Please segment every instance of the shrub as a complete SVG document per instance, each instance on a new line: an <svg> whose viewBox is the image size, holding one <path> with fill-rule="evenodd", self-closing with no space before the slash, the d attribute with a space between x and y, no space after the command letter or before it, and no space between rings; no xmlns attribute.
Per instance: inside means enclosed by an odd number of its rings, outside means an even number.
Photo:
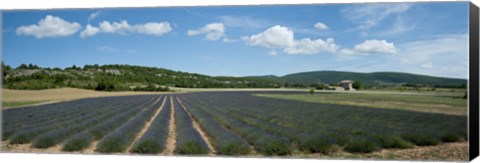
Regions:
<svg viewBox="0 0 480 163"><path fill-rule="evenodd" d="M352 85L353 88L357 90L360 90L364 88L364 84L360 81L355 81Z"/></svg>
<svg viewBox="0 0 480 163"><path fill-rule="evenodd" d="M402 136L404 139L416 145L421 146L436 145L440 142L438 140L431 136L426 135L422 134L406 134Z"/></svg>
<svg viewBox="0 0 480 163"><path fill-rule="evenodd" d="M91 144L95 139L93 136L87 133L82 133L82 134L75 136L65 142L65 143L62 150L65 151L79 151L84 149L91 145Z"/></svg>
<svg viewBox="0 0 480 163"><path fill-rule="evenodd" d="M129 147L125 140L120 140L116 138L118 137L114 137L107 139L100 142L97 146L96 151L102 153L113 153L126 151L124 150Z"/></svg>
<svg viewBox="0 0 480 163"><path fill-rule="evenodd" d="M163 149L158 144L155 140L149 139L151 140L144 140L136 144L132 150L132 152L136 153L140 153L153 154L160 153Z"/></svg>
<svg viewBox="0 0 480 163"><path fill-rule="evenodd" d="M25 131L26 132L21 132L14 134L11 136L9 144L25 144L30 142L34 137L38 135L39 134L35 132L31 132Z"/></svg>
<svg viewBox="0 0 480 163"><path fill-rule="evenodd" d="M367 133L365 131L361 130L353 130L352 133L354 135L366 135Z"/></svg>
<svg viewBox="0 0 480 163"><path fill-rule="evenodd" d="M460 141L461 137L458 135L451 133L445 133L441 135L441 141L444 142L455 142Z"/></svg>
<svg viewBox="0 0 480 163"><path fill-rule="evenodd" d="M243 155L248 154L250 150L248 146L242 143L234 142L230 142L232 143L226 143L218 148L217 151L219 154L226 155Z"/></svg>
<svg viewBox="0 0 480 163"><path fill-rule="evenodd" d="M207 148L202 144L198 142L194 141L188 141L190 142L186 142L177 147L176 152L176 153L180 154L184 154L188 155L193 154L207 154L208 152L208 148Z"/></svg>
<svg viewBox="0 0 480 163"><path fill-rule="evenodd" d="M381 147L386 148L399 148L401 149L412 148L414 145L402 139L401 137L397 136L390 136L380 135L376 137L379 142Z"/></svg>
<svg viewBox="0 0 480 163"><path fill-rule="evenodd" d="M262 153L266 155L284 155L291 154L291 150L292 150L290 146L289 145L279 141L272 141L267 143L263 149Z"/></svg>
<svg viewBox="0 0 480 163"><path fill-rule="evenodd" d="M52 146L56 144L54 139L51 137L46 136L48 137L44 137L37 139L35 139L35 140L32 145L34 146L32 147L39 148L47 148Z"/></svg>
<svg viewBox="0 0 480 163"><path fill-rule="evenodd" d="M309 138L305 138L304 141L300 142L299 147L300 150L305 152L316 153L324 153L324 154L329 152L333 145L333 142L328 140L327 138L319 137L313 137Z"/></svg>
<svg viewBox="0 0 480 163"><path fill-rule="evenodd" d="M375 143L365 138L355 138L349 142L345 148L346 151L353 153L367 153L372 152L379 149Z"/></svg>
<svg viewBox="0 0 480 163"><path fill-rule="evenodd" d="M351 138L350 136L346 136L337 134L333 134L332 137L335 139L336 143L340 145L341 146L347 145Z"/></svg>

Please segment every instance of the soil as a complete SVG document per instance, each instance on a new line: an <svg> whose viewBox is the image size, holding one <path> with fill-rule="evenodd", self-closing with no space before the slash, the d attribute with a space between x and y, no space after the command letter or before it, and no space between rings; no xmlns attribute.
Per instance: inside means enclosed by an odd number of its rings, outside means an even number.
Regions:
<svg viewBox="0 0 480 163"><path fill-rule="evenodd" d="M95 153L96 146L98 145L99 141L94 141L90 146L82 151L82 153L88 154L92 154Z"/></svg>
<svg viewBox="0 0 480 163"><path fill-rule="evenodd" d="M165 148L164 152L161 153L164 155L173 155L173 153L176 147L176 131L174 114L175 112L173 105L172 104L171 106L171 111L169 125L169 132ZM171 96L170 98L170 102L173 104L173 101Z"/></svg>
<svg viewBox="0 0 480 163"><path fill-rule="evenodd" d="M37 148L32 147L32 144L29 143L25 144L12 144L14 145L9 144L9 143L8 139L7 141L2 141L1 147L1 151L16 153L67 153L69 152L64 152L60 149L62 149L62 144L59 144L52 147L43 149Z"/></svg>

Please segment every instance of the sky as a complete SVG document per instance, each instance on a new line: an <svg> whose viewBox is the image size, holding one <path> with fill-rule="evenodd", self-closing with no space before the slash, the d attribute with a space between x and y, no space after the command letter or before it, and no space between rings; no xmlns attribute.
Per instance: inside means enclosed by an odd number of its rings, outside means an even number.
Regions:
<svg viewBox="0 0 480 163"><path fill-rule="evenodd" d="M15 10L2 12L2 59L7 64L16 67L23 63L31 63L44 67L69 67L73 65L82 66L86 64L124 64L166 68L174 70L217 76L232 76L283 75L300 72L330 70L360 72L403 72L435 76L459 78L468 78L468 2L425 2L417 3L326 4L308 5L227 6L203 7L120 8L80 9L56 10Z"/></svg>

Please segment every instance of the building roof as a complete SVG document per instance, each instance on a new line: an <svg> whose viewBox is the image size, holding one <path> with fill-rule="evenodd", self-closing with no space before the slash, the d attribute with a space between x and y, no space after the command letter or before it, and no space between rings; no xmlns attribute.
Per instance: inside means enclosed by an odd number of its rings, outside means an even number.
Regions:
<svg viewBox="0 0 480 163"><path fill-rule="evenodd" d="M349 80L344 80L340 81L340 83L353 83L355 81Z"/></svg>

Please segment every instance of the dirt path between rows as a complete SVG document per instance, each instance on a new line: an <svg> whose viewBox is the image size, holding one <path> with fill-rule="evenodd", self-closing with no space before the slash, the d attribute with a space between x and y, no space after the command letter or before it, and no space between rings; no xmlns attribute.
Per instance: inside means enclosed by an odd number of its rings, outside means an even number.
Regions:
<svg viewBox="0 0 480 163"><path fill-rule="evenodd" d="M154 114L147 122L140 132L138 133L137 134L134 140L130 145L125 152L125 153L129 153L135 144L145 133L150 127L152 123L156 118L160 112L163 108L166 100L166 97L165 97L160 107Z"/></svg>
<svg viewBox="0 0 480 163"><path fill-rule="evenodd" d="M187 113L192 120L194 129L196 129L198 131L202 138L206 143L208 147L210 152L209 154L210 156L214 156L217 152L210 141L208 136L207 135L203 130L196 120L193 117L187 108L187 107L184 106L181 100L176 97L176 99L182 107Z"/></svg>
<svg viewBox="0 0 480 163"><path fill-rule="evenodd" d="M96 146L97 146L99 142L98 140L93 142L92 143L89 147L88 147L81 152L87 154L91 154L95 153Z"/></svg>
<svg viewBox="0 0 480 163"><path fill-rule="evenodd" d="M169 125L169 130L168 137L166 142L165 149L162 153L164 155L173 155L173 153L176 147L176 132L175 119L174 114L175 112L173 104L173 100L171 96L170 97L170 103L171 103L170 107L171 111Z"/></svg>

